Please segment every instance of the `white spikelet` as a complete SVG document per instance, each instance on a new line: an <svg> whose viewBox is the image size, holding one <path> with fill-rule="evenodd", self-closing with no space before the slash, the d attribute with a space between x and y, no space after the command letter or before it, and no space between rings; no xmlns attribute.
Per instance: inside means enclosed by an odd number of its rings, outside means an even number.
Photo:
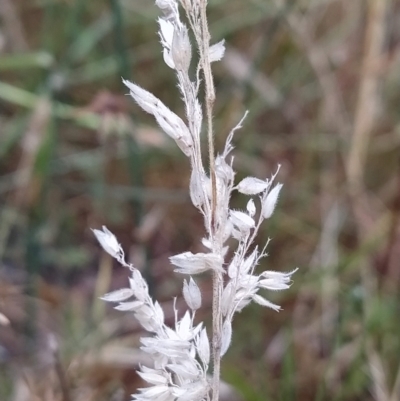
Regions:
<svg viewBox="0 0 400 401"><path fill-rule="evenodd" d="M231 343L232 335L232 324L230 319L226 319L223 324L222 330L221 345L221 356L223 356L227 351L228 350Z"/></svg>
<svg viewBox="0 0 400 401"><path fill-rule="evenodd" d="M263 198L262 203L262 214L265 219L266 219L270 218L273 213L275 209L280 191L283 185L279 183Z"/></svg>
<svg viewBox="0 0 400 401"><path fill-rule="evenodd" d="M171 54L175 67L178 71L182 71L187 72L189 69L192 54L191 50L191 46L188 33L186 26L182 25L174 29L171 51Z"/></svg>
<svg viewBox="0 0 400 401"><path fill-rule="evenodd" d="M189 283L185 280L184 279L183 291L183 295L186 302L190 309L195 310L199 309L201 306L201 293L199 288L194 280L190 276Z"/></svg>
<svg viewBox="0 0 400 401"><path fill-rule="evenodd" d="M170 257L170 262L179 268L174 271L181 273L188 274L195 274L202 273L206 271L211 270L223 272L222 265L222 260L221 256L216 254L210 253L200 253L194 254L190 252L186 252Z"/></svg>
<svg viewBox="0 0 400 401"><path fill-rule="evenodd" d="M255 195L260 193L264 191L268 188L269 184L268 182L254 177L245 177L237 186L237 190L243 194L248 195Z"/></svg>
<svg viewBox="0 0 400 401"><path fill-rule="evenodd" d="M156 0L155 2L156 6L160 8L164 15L167 20L175 20L179 18L178 13L178 6L176 1L172 0Z"/></svg>
<svg viewBox="0 0 400 401"><path fill-rule="evenodd" d="M134 295L134 291L132 289L128 288L123 288L125 289L121 289L108 293L101 297L102 300L110 302L120 302L132 297Z"/></svg>
<svg viewBox="0 0 400 401"><path fill-rule="evenodd" d="M157 122L167 135L174 139L185 155L189 156L192 154L193 142L189 129L182 120L182 119L170 110L157 98L149 92L129 81L123 80L124 84L130 89L130 94L140 107L147 112L154 115Z"/></svg>
<svg viewBox="0 0 400 401"><path fill-rule="evenodd" d="M255 204L253 200L254 199L250 199L247 204L246 207L246 208L248 212L250 217L254 217L255 213L256 213L256 209Z"/></svg>
<svg viewBox="0 0 400 401"><path fill-rule="evenodd" d="M115 236L104 226L103 225L102 230L103 231L95 229L92 230L103 249L114 258L118 258L121 252L121 248Z"/></svg>
<svg viewBox="0 0 400 401"><path fill-rule="evenodd" d="M230 213L230 217L231 221L235 227L236 227L241 231L246 231L246 232L250 229L255 227L255 223L254 219L247 214L243 212L235 210L231 210Z"/></svg>
<svg viewBox="0 0 400 401"><path fill-rule="evenodd" d="M210 361L210 347L209 340L207 335L206 328L202 329L198 337L197 346L197 351L200 358L202 362L206 365L208 365Z"/></svg>
<svg viewBox="0 0 400 401"><path fill-rule="evenodd" d="M204 188L204 183L208 188L209 184L209 179L204 173L200 173L197 169L192 169L190 180L189 191L190 197L192 202L195 207L200 208L204 205L208 198Z"/></svg>
<svg viewBox="0 0 400 401"><path fill-rule="evenodd" d="M209 48L209 58L210 62L220 61L223 57L225 52L225 44L224 46L225 40L221 40L221 41L213 45Z"/></svg>

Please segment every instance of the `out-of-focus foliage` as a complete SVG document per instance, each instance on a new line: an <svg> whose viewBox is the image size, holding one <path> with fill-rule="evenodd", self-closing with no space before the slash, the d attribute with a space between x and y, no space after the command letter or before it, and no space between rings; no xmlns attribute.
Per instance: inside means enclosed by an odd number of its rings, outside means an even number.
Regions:
<svg viewBox="0 0 400 401"><path fill-rule="evenodd" d="M151 288L173 321L171 299L183 285L173 274L167 256L187 249L200 250L203 222L188 200L189 165L172 143L128 98L120 77L134 81L154 93L177 114L184 115L173 73L165 67L156 34L157 10L149 0L46 0L0 0L0 400L24 401L127 400L141 383L134 371L138 364L146 362L138 347L139 328L131 316L107 310L97 296L125 284L128 272L113 266L110 257L101 253L89 228L107 225L120 239L127 255L151 283ZM287 271L299 265L292 290L275 298L285 309L277 315L253 305L234 321L233 345L224 360L223 377L245 401L362 400L395 401L400 399L400 135L399 126L400 2L396 0L209 0L210 28L214 42L226 38L227 49L224 59L214 65L217 94L215 125L217 148L221 147L229 131L249 109L244 128L235 135L235 165L242 176L268 177L280 162L279 181L285 183L276 213L265 229L263 241L272 236L265 268ZM211 296L209 282L205 276L201 286ZM233 200L242 208L243 198Z"/></svg>

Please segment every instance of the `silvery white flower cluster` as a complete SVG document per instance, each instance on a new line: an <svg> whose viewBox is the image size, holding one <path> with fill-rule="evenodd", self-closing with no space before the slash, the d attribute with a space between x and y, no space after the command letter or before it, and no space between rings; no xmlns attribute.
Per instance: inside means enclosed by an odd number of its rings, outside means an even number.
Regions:
<svg viewBox="0 0 400 401"><path fill-rule="evenodd" d="M263 180L252 177L245 178L235 186L234 179L235 173L232 167L233 157L228 158L233 148L231 144L234 132L242 126L243 118L228 136L223 152L215 157L214 192L212 186L212 181L202 162L200 136L203 120L202 108L198 99L202 66L205 57L210 63L222 59L225 49L223 41L211 46L202 44L200 13L200 3L206 0L179 0L185 11L196 41L200 57L193 82L189 77L192 50L187 27L180 20L177 0L156 0L156 4L165 16L159 19L159 33L165 63L176 72L179 87L186 109L186 122L174 113L152 94L131 82L123 80L133 98L142 109L153 115L163 131L173 139L191 163L190 193L191 201L203 215L207 234L202 241L207 251L202 253L185 252L171 257L170 261L176 267L175 271L189 276L210 271L218 284L214 293L217 311L213 316L213 353L222 356L228 349L231 341L233 316L252 301L279 311L280 307L259 294L260 290L281 290L289 288L294 271L287 273L267 271L257 275L255 269L261 258L265 257L267 244L261 251L253 245L262 222L273 214L283 184L273 184L277 172L269 179ZM124 254L116 238L106 227L101 230L92 230L105 251L132 271L129 288L121 289L105 295L104 300L117 303L116 310L132 311L144 329L154 334L150 338L142 338L142 349L150 354L154 361L154 367L141 367L140 376L152 386L140 390L133 398L139 401L193 401L210 400L210 385L206 377L210 361L210 344L203 324L194 325L195 311L201 307L201 292L192 277L184 281L183 296L190 310L180 320L175 313L175 329L166 326L161 306L150 298L147 285L139 271L125 261ZM234 210L230 208L231 193L235 190L250 197L245 210Z"/></svg>
<svg viewBox="0 0 400 401"><path fill-rule="evenodd" d="M206 376L210 359L210 347L206 330L201 323L195 326L194 322L195 312L201 305L201 292L192 278L184 282L183 295L192 312L187 311L179 321L175 310L175 328L173 329L165 325L163 311L158 302L154 302L149 295L147 284L139 271L125 261L123 251L115 236L104 226L102 230L92 230L105 251L131 270L132 274L129 288L120 289L104 295L102 300L119 304L114 308L120 311L131 311L144 329L153 334L152 337L141 338L142 350L150 354L154 362L154 367L141 367L140 376L152 386L140 390L140 394L134 396L134 399L142 401L171 401L175 400L186 401L207 399L209 388Z"/></svg>

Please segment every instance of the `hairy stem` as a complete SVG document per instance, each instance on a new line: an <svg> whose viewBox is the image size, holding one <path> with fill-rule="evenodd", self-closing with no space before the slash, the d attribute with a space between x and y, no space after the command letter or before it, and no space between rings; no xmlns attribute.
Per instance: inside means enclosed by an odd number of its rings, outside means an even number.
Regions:
<svg viewBox="0 0 400 401"><path fill-rule="evenodd" d="M213 108L215 100L215 91L210 61L209 60L209 48L210 36L208 28L207 17L206 12L207 0L202 0L200 11L201 33L201 62L204 75L205 89L206 112L207 118L207 127L208 145L209 161L210 175L212 187L211 208L211 235L215 234L215 217L217 201L216 181L215 174L214 146L213 123Z"/></svg>
<svg viewBox="0 0 400 401"><path fill-rule="evenodd" d="M201 57L201 62L204 75L207 125L209 163L210 175L212 188L211 207L210 235L212 240L214 253L220 251L220 247L218 243L216 222L217 204L217 195L215 169L213 123L213 108L215 100L215 91L210 61L209 60L209 50L210 36L208 28L206 10L207 0L202 0L200 8L201 34L201 47L200 51ZM213 358L212 398L212 401L219 401L219 396L221 347L222 325L221 302L223 285L223 281L220 273L214 271L213 278L213 313L212 336Z"/></svg>

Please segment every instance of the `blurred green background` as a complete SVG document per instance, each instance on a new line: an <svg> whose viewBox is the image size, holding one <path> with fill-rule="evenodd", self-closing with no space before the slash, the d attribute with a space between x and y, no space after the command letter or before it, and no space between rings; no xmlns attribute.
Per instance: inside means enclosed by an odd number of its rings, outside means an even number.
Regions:
<svg viewBox="0 0 400 401"><path fill-rule="evenodd" d="M127 400L141 383L134 370L144 359L138 348L141 331L131 315L114 311L97 298L105 292L126 285L128 273L102 252L90 229L105 225L115 233L132 261L148 279L152 293L163 305L168 319L172 316L172 297L180 298L182 278L173 274L167 256L188 250L199 251L203 233L202 218L190 203L187 190L190 173L187 158L127 96L120 77L132 80L156 95L177 114L185 115L172 70L163 63L157 32L158 9L149 0L0 0L0 401L31 401ZM221 400L267 401L356 400L400 401L400 31L400 0L209 0L210 29L215 43L225 37L227 49L224 59L214 65L217 96L215 115L217 149L221 149L227 134L248 109L249 114L243 128L235 135L235 165L238 179L248 175L267 178L282 164L278 179L285 184L275 216L263 226L260 243L272 237L268 257L259 269L290 270L299 265L291 291L267 295L285 308L280 314L252 305L235 319L233 344L223 362L222 378L235 392L223 393ZM208 321L211 291L208 277L200 277L205 303L201 317ZM247 199L233 198L234 206L242 208Z"/></svg>

